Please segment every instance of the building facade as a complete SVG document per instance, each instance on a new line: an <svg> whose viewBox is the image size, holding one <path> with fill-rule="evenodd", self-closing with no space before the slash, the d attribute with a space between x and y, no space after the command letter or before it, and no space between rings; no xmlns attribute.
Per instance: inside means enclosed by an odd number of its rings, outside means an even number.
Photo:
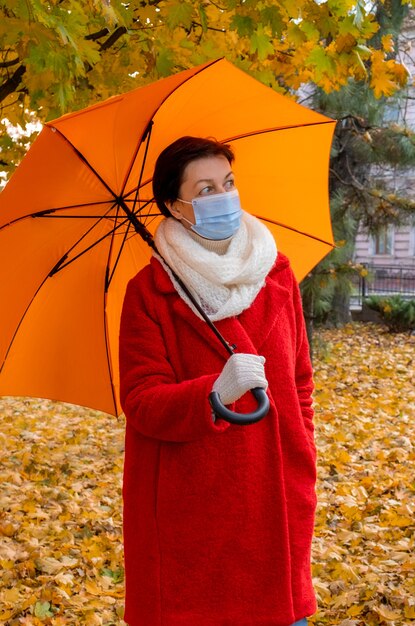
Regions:
<svg viewBox="0 0 415 626"><path fill-rule="evenodd" d="M408 223L399 227L389 226L375 236L371 236L363 231L359 232L356 240L355 253L355 261L373 266L407 267L415 269L415 215ZM413 8L406 21L399 44L399 53L398 58L407 68L410 73L409 85L402 97L398 99L387 110L387 121L405 125L415 132L415 11ZM390 192L399 195L404 195L415 200L415 168L411 167L404 170L396 168L379 169L374 175L381 177Z"/></svg>

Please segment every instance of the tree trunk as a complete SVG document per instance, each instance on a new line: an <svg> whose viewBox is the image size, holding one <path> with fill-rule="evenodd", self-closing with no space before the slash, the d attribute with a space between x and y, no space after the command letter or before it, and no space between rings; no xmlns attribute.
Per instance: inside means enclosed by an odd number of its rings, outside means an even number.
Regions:
<svg viewBox="0 0 415 626"><path fill-rule="evenodd" d="M350 304L350 294L344 292L344 289L340 290L336 287L334 291L333 298L333 307L332 312L333 320L336 325L343 325L351 321Z"/></svg>

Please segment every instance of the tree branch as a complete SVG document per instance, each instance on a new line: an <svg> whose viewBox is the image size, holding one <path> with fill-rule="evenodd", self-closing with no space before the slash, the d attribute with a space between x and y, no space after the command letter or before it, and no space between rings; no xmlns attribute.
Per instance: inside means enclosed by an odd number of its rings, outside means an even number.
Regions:
<svg viewBox="0 0 415 626"><path fill-rule="evenodd" d="M353 187L355 190L356 188L360 190L363 188L361 187L356 187L356 185L354 183L343 180L337 172L332 168L329 169L329 170L331 174L333 174L343 185Z"/></svg>
<svg viewBox="0 0 415 626"><path fill-rule="evenodd" d="M207 30L210 30L218 32L225 33L226 31L226 29L221 29L213 27L207 26ZM203 28L202 24L199 23L195 21L192 21L192 25L197 26Z"/></svg>
<svg viewBox="0 0 415 626"><path fill-rule="evenodd" d="M220 10L221 12L225 12L226 10L226 9L220 6L212 0L208 0L209 4L211 4Z"/></svg>
<svg viewBox="0 0 415 626"><path fill-rule="evenodd" d="M14 72L0 87L0 102L3 102L7 96L16 91L22 80L23 76L26 71L26 65L21 64ZM106 41L99 45L99 50L103 51L108 49L115 44L118 39L127 32L127 28L123 27L118 27L110 36ZM102 29L101 31L85 36L85 39L96 40L108 34L108 29ZM4 68L11 67L20 61L18 60L0 62L0 68ZM92 69L92 66L87 66L87 70Z"/></svg>
<svg viewBox="0 0 415 626"><path fill-rule="evenodd" d="M21 62L18 56L16 59L9 61L0 62L0 68L6 68L11 67L14 65L16 65Z"/></svg>
<svg viewBox="0 0 415 626"><path fill-rule="evenodd" d="M85 36L85 40L92 40L94 41L103 37L104 36L108 35L110 32L108 28L105 28L98 31Z"/></svg>
<svg viewBox="0 0 415 626"><path fill-rule="evenodd" d="M27 68L23 65L20 65L16 70L12 76L0 86L0 103L9 95L15 91L22 80L22 78Z"/></svg>
<svg viewBox="0 0 415 626"><path fill-rule="evenodd" d="M355 187L361 191L365 190L364 186L358 181L354 175L351 167L349 161L349 157L347 153L345 155L345 163L350 177L353 182Z"/></svg>
<svg viewBox="0 0 415 626"><path fill-rule="evenodd" d="M101 44L100 45L100 51L103 51L108 49L113 45L114 45L119 38L123 35L127 33L127 28L123 26L122 27L118 27L111 35L108 39Z"/></svg>

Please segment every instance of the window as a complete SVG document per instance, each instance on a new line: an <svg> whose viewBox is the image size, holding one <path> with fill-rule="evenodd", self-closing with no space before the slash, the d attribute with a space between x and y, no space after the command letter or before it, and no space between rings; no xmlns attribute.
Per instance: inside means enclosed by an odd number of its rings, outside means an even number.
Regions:
<svg viewBox="0 0 415 626"><path fill-rule="evenodd" d="M377 234L372 237L371 242L371 246L370 255L393 255L394 251L393 247L394 239L394 232L392 226L387 226L381 228Z"/></svg>

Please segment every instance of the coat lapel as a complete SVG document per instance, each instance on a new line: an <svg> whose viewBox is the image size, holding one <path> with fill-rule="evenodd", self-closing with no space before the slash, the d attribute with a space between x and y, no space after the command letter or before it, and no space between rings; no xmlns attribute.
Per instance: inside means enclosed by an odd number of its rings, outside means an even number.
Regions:
<svg viewBox="0 0 415 626"><path fill-rule="evenodd" d="M250 307L237 316L215 322L216 327L230 345L236 345L236 352L260 353L262 347L271 331L278 322L279 317L290 295L290 290L287 286L287 269L289 265L287 257L279 253L276 263L267 278L265 284ZM215 337L212 331L203 320L196 315L178 294L170 278L158 260L153 257L151 261L153 272L155 287L162 293L173 296L172 306L174 314L186 321L211 347L215 351L226 357L226 352L220 341Z"/></svg>
<svg viewBox="0 0 415 626"><path fill-rule="evenodd" d="M275 267L267 277L265 286L261 289L257 297L250 307L241 313L238 318L241 328L241 334L245 333L247 343L251 343L251 350L261 354L268 337L278 323L280 316L284 310L284 308L290 297L291 290L287 284L287 272L280 268Z"/></svg>

